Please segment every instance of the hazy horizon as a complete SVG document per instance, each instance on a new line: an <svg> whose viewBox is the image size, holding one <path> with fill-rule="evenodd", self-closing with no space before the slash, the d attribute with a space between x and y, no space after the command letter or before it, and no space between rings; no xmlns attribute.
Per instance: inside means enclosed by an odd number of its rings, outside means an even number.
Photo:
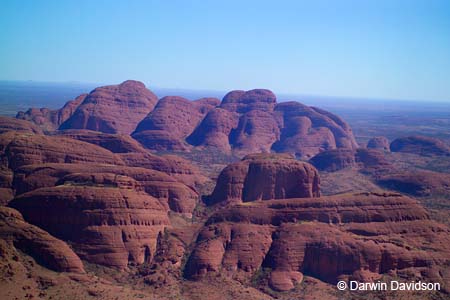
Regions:
<svg viewBox="0 0 450 300"><path fill-rule="evenodd" d="M158 88L227 91L237 89L267 88L281 94L298 94L375 99L398 99L415 101L450 102L450 2L446 1L287 1L280 3L265 1L226 2L202 1L167 1L113 1L42 1L5 2L0 13L0 41L3 46L0 50L0 80L118 83L129 78L137 79Z"/></svg>
<svg viewBox="0 0 450 300"><path fill-rule="evenodd" d="M22 81L8 80L0 80L0 115L14 116L19 111L25 111L32 107L37 108L44 108L57 109L61 107L68 101L83 93L88 93L97 87L116 83L59 82ZM406 99L359 98L353 97L323 95L301 94L288 94L276 91L273 91L277 97L277 102L295 101L329 110L339 114L344 114L354 111L362 110L367 112L371 111L379 113L382 112L386 114L393 112L430 112L448 114L450 111L450 102L410 100ZM215 97L221 100L228 91L196 89L170 88L151 86L145 83L148 89L152 91L160 98L167 96L181 96L191 100L195 100L204 97Z"/></svg>

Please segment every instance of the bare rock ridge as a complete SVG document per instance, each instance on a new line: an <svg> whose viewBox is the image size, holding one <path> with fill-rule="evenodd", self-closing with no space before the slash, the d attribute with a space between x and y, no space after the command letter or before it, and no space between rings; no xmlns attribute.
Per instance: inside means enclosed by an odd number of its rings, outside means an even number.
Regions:
<svg viewBox="0 0 450 300"><path fill-rule="evenodd" d="M317 170L309 164L297 161L284 154L259 154L248 156L238 163L229 165L221 174L211 198L213 203L221 202L227 204L211 215L200 232L185 269L185 276L192 279L198 279L217 273L237 279L241 282L252 282L261 276L267 276L266 280L272 289L282 291L293 289L307 275L334 284L339 280L354 279L360 281L373 281L381 278L382 274L405 276L417 276L422 279L447 283L444 265L450 261L449 249L450 231L447 227L430 220L428 213L417 201L397 193L360 193L320 197L318 185L319 180Z"/></svg>
<svg viewBox="0 0 450 300"><path fill-rule="evenodd" d="M241 156L249 153L274 151L279 152L289 152L301 157L308 157L316 154L324 150L338 148L356 148L356 143L350 128L345 122L335 115L319 109L309 107L297 102L285 102L277 104L275 95L271 91L265 90L252 90L247 92L241 91L232 91L225 96L219 107L209 112L192 134L187 138L188 142L196 146L216 148L225 152L232 151Z"/></svg>
<svg viewBox="0 0 450 300"><path fill-rule="evenodd" d="M132 188L116 187L106 187L66 185L39 189L20 195L8 204L22 213L27 221L40 227L57 237L67 241L71 241L77 254L83 259L93 263L125 269L129 264L139 264L150 261L156 250L156 244L158 235L169 223L166 211L159 201L145 193L136 191Z"/></svg>
<svg viewBox="0 0 450 300"><path fill-rule="evenodd" d="M157 96L147 89L143 83L136 81L129 80L117 85L112 85L97 88L90 92L83 101L77 108L70 118L60 125L60 129L86 129L108 133L117 133L130 134L135 129L137 125L153 108L157 101Z"/></svg>
<svg viewBox="0 0 450 300"><path fill-rule="evenodd" d="M206 98L195 101L190 101L184 98L176 96L168 96L159 100L154 110L143 120L139 123L133 137L139 141L146 147L155 150L185 150L189 147L183 140L195 129L206 113L217 106L220 101L214 98Z"/></svg>
<svg viewBox="0 0 450 300"><path fill-rule="evenodd" d="M20 250L35 258L36 261L44 266L56 271L65 272L84 273L84 268L80 259L71 249L66 243L52 236L45 231L24 221L22 215L14 209L0 206L0 244L7 243L0 246L2 256L4 259L4 246L8 249Z"/></svg>
<svg viewBox="0 0 450 300"><path fill-rule="evenodd" d="M291 289L302 280L304 274L318 278L326 282L333 283L340 279L351 278L361 281L370 281L378 279L385 273L402 275L415 274L424 279L445 282L449 280L439 275L444 263L449 261L449 249L450 233L447 227L429 220L426 212L416 201L398 194L365 194L331 196L318 198L305 198L259 201L236 205L224 208L211 216L197 238L196 246L189 259L184 273L188 278L198 279L216 272L249 281L264 269L270 270L268 276L269 285L275 290L284 291ZM434 249L430 253L421 247L426 244Z"/></svg>
<svg viewBox="0 0 450 300"><path fill-rule="evenodd" d="M122 153L145 152L141 144L127 135L121 134L111 134L103 133L95 131L87 130L75 130L72 129L68 130L62 130L52 133L52 135L61 136L70 138L97 145L104 148L109 150L114 153Z"/></svg>
<svg viewBox="0 0 450 300"><path fill-rule="evenodd" d="M317 170L310 164L296 160L288 154L253 154L245 157L242 161L227 166L220 174L215 188L208 202L211 204L222 203L220 204L236 203L260 200L294 198L307 198L320 196L320 180Z"/></svg>
<svg viewBox="0 0 450 300"><path fill-rule="evenodd" d="M55 186L66 175L77 173L87 176L97 173L107 173L132 177L136 180L148 194L157 197L164 207L172 209L177 212L190 215L194 209L198 199L198 194L195 188L196 183L202 182L203 178L199 171L186 161L173 156L160 157L149 153L131 138L124 138L112 135L100 136L96 133L86 132L76 134L77 138L86 140L90 143L66 137L38 135L13 131L0 134L0 177L2 181L0 185L2 203L6 203L16 195L38 188ZM118 150L117 154L92 143L97 143L113 150ZM120 153L123 151L142 151L134 152Z"/></svg>
<svg viewBox="0 0 450 300"><path fill-rule="evenodd" d="M83 94L72 100L67 102L61 109L55 110L51 110L47 108L31 108L25 112L20 111L16 116L17 119L27 120L32 122L40 126L44 131L49 132L53 131L58 129L60 125L70 118L78 107L86 98L87 94Z"/></svg>
<svg viewBox="0 0 450 300"><path fill-rule="evenodd" d="M152 170L139 167L117 166L92 163L86 164L68 164L49 163L45 164L28 165L19 168L14 172L13 186L17 196L40 188L58 186L69 184L84 185L93 185L104 184L111 186L119 187L124 184L133 188L138 191L144 191L148 194L158 199L165 208L177 212L190 215L194 209L199 197L198 193L192 188L186 185L167 174L156 170Z"/></svg>
<svg viewBox="0 0 450 300"><path fill-rule="evenodd" d="M351 167L359 167L367 169L374 169L389 166L389 163L382 152L378 150L360 148L355 150L349 149L336 149L324 151L316 155L309 160L310 163L315 166L318 170L323 171L332 172Z"/></svg>
<svg viewBox="0 0 450 300"><path fill-rule="evenodd" d="M10 131L16 131L32 133L41 134L43 133L41 128L35 124L27 121L13 118L4 116L0 116L0 134L3 133Z"/></svg>
<svg viewBox="0 0 450 300"><path fill-rule="evenodd" d="M140 82L130 80L117 85L100 87L69 102L61 110L35 109L18 113L17 118L32 121L47 132L71 129L85 129L112 134L130 134L146 148L157 151L189 151L195 148L213 150L242 157L249 153L268 152L288 152L300 157L311 157L324 150L343 148L355 149L357 145L351 129L345 121L326 111L313 107L309 107L297 102L288 102L278 103L275 95L270 90L258 89L247 91L230 91L221 101L215 98L203 98L193 101L177 96L167 96L160 100Z"/></svg>
<svg viewBox="0 0 450 300"><path fill-rule="evenodd" d="M391 152L399 152L410 153L424 156L439 155L450 156L450 147L440 140L436 138L429 137L423 136L410 136L408 137L398 138L391 143L390 148Z"/></svg>

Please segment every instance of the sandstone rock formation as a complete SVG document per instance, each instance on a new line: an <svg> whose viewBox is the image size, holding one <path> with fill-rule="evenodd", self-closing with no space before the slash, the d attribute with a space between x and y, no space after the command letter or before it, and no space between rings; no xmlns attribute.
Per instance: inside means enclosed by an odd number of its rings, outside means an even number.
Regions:
<svg viewBox="0 0 450 300"><path fill-rule="evenodd" d="M0 134L3 133L10 131L15 131L26 132L30 133L41 134L43 133L41 129L36 125L30 122L23 120L16 119L9 117L4 116L0 116Z"/></svg>
<svg viewBox="0 0 450 300"><path fill-rule="evenodd" d="M86 129L108 133L116 133L131 134L134 130L139 122L152 110L157 101L157 97L140 82L129 80L117 85L112 85L97 88L90 93L78 107L71 117L61 124L60 129Z"/></svg>
<svg viewBox="0 0 450 300"><path fill-rule="evenodd" d="M380 136L372 138L368 141L367 146L368 149L373 149L386 151L390 151L390 146L389 141L386 137Z"/></svg>
<svg viewBox="0 0 450 300"><path fill-rule="evenodd" d="M220 174L215 188L209 200L209 204L222 203L220 204L245 202L261 200L291 198L310 197L318 197L320 194L320 180L317 170L310 164L296 160L287 154L256 154L246 156L242 161L227 166Z"/></svg>
<svg viewBox="0 0 450 300"><path fill-rule="evenodd" d="M4 243L7 245L1 245L13 249L17 249L33 257L37 262L50 269L61 272L67 272L84 273L84 268L80 259L71 249L66 243L52 236L43 230L24 221L22 215L14 209L0 206L0 243Z"/></svg>
<svg viewBox="0 0 450 300"><path fill-rule="evenodd" d="M146 152L138 142L127 135L117 134L110 134L104 133L88 130L63 130L52 133L54 135L68 137L77 140L97 145L104 148L109 150L114 153Z"/></svg>
<svg viewBox="0 0 450 300"><path fill-rule="evenodd" d="M93 263L124 269L130 264L140 264L150 261L156 250L156 243L158 235L169 223L166 211L158 200L146 194L127 187L95 186L60 185L55 187L38 189L21 195L17 197L9 203L10 206L19 210L27 221L40 227L57 237L72 243L76 252L81 258Z"/></svg>
<svg viewBox="0 0 450 300"><path fill-rule="evenodd" d="M13 172L10 170L4 167L0 167L0 205L6 205L14 196L14 192L12 182L13 184Z"/></svg>
<svg viewBox="0 0 450 300"><path fill-rule="evenodd" d="M17 195L45 187L50 187L67 184L88 185L102 185L119 187L122 186L127 186L139 191L144 191L148 194L158 199L161 204L167 209L188 215L192 214L199 197L198 193L192 188L187 186L165 173L153 170L136 167L117 166L100 164L60 164L50 163L24 166L17 169L14 174L14 188Z"/></svg>
<svg viewBox="0 0 450 300"><path fill-rule="evenodd" d="M276 106L275 111L280 118L281 126L281 133L280 140L274 144L272 148L278 152L290 152L302 157L311 157L320 152L326 150L338 148L356 149L357 145L352 132L348 124L337 116L323 110L313 107L309 107L297 102L283 102Z"/></svg>
<svg viewBox="0 0 450 300"><path fill-rule="evenodd" d="M33 122L45 131L50 132L56 130L63 123L72 116L75 111L78 107L84 100L88 94L83 94L68 102L60 109L56 110L51 110L47 108L31 108L25 112L20 111L16 116L17 119L27 120Z"/></svg>
<svg viewBox="0 0 450 300"><path fill-rule="evenodd" d="M332 196L317 198L305 198L259 201L240 204L223 208L211 216L198 236L195 249L190 256L184 273L188 278L199 279L210 273L226 274L241 281L250 281L264 270L269 270L268 284L275 290L284 291L291 289L301 280L304 273L330 283L346 278L356 278L363 281L369 281L379 279L381 274L407 274L441 282L449 281L438 274L440 270L445 268L443 264L448 263L450 258L450 233L447 227L429 220L427 213L416 201L398 194L378 194L365 193L361 194Z"/></svg>
<svg viewBox="0 0 450 300"><path fill-rule="evenodd" d="M321 171L333 172L350 167L356 167L368 169L374 169L388 166L389 164L383 153L377 150L360 148L356 150L346 149L335 149L322 152L311 158L309 162Z"/></svg>
<svg viewBox="0 0 450 300"><path fill-rule="evenodd" d="M207 112L214 108L220 100L212 98L206 98L195 101L190 101L184 98L176 96L168 96L159 100L154 110L143 120L138 125L133 136L137 140L146 147L153 150L186 150L189 146L183 141L195 128Z"/></svg>
<svg viewBox="0 0 450 300"><path fill-rule="evenodd" d="M17 132L11 131L0 135L0 161L2 165L13 170L24 165L46 163L88 163L93 162L120 165L124 164L121 159L109 151L98 146L64 137L54 137Z"/></svg>
<svg viewBox="0 0 450 300"><path fill-rule="evenodd" d="M243 156L250 153L275 151L280 152L290 152L302 157L309 157L323 150L338 148L356 149L356 142L349 126L337 116L317 108L312 108L296 102L289 102L277 104L276 97L270 90L257 89L248 91L232 91L226 94L219 106L218 100L206 98L195 101L189 101L180 97L165 97L159 101L155 108L138 126L132 136L146 147L153 150L189 151L193 146L202 149L209 149L239 156Z"/></svg>
<svg viewBox="0 0 450 300"><path fill-rule="evenodd" d="M53 186L66 175L77 172L86 175L98 173L111 173L121 175L130 175L140 181L147 181L146 192L157 197L165 207L190 216L198 200L198 196L194 185L201 184L207 180L199 171L188 162L175 156L160 157L149 153L135 141L128 137L113 135L103 135L87 131L74 133L70 131L70 136L89 141L88 143L66 137L37 135L12 131L0 135L0 175L1 203L5 204L12 199L15 192L20 194L41 187L48 187ZM115 154L106 149L91 143L95 143L120 153ZM132 166L140 168L129 168L124 165ZM57 165L48 167L48 163ZM141 152L125 152L137 150ZM52 176L46 176L50 172Z"/></svg>
<svg viewBox="0 0 450 300"><path fill-rule="evenodd" d="M395 139L391 144L389 149L393 152L399 152L410 153L424 156L439 155L450 156L450 147L442 141L438 139L424 136L411 136Z"/></svg>
<svg viewBox="0 0 450 300"><path fill-rule="evenodd" d="M189 186L194 187L202 184L208 180L200 171L198 168L187 160L174 155L166 155L158 156L145 152L134 152L132 153L120 153L118 155L127 166L136 167L140 167L157 170L168 174Z"/></svg>

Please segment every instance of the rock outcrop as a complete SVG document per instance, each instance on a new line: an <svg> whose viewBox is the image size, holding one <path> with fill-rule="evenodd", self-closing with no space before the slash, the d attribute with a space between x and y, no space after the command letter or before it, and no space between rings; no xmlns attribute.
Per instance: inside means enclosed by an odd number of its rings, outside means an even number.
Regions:
<svg viewBox="0 0 450 300"><path fill-rule="evenodd" d="M136 81L129 80L117 85L112 85L97 88L90 92L69 119L62 123L59 129L86 129L108 133L116 133L131 134L134 130L139 122L150 112L151 112L157 101L157 96L147 89L143 83Z"/></svg>
<svg viewBox="0 0 450 300"><path fill-rule="evenodd" d="M127 135L119 134L110 134L104 133L88 130L63 130L54 132L53 135L66 137L97 145L106 149L114 153L146 152L142 146L138 142Z"/></svg>
<svg viewBox="0 0 450 300"><path fill-rule="evenodd" d="M389 141L386 137L380 136L372 138L368 141L367 146L368 149L373 149L385 151L390 151L390 145Z"/></svg>
<svg viewBox="0 0 450 300"><path fill-rule="evenodd" d="M311 197L318 197L320 194L320 180L317 170L311 165L305 162L298 161L286 154L256 154L247 156L241 161L227 166L220 174L215 188L208 202L210 204L214 204L219 203L224 204L245 202L261 200L290 198Z"/></svg>
<svg viewBox="0 0 450 300"><path fill-rule="evenodd" d="M354 149L357 145L350 128L344 121L331 113L295 102L289 102L277 104L276 97L270 90L257 89L248 91L232 91L226 94L219 106L218 100L208 98L195 101L189 101L180 97L165 97L159 101L155 108L137 127L132 136L149 149L159 151L190 151L193 147L204 148L229 154L234 154L241 157L251 153L278 151L276 152L289 152L301 157L309 157L327 149L342 148Z"/></svg>
<svg viewBox="0 0 450 300"><path fill-rule="evenodd" d="M175 212L191 215L198 201L199 195L194 189L182 183L165 173L153 170L136 167L117 166L100 164L61 164L50 163L46 164L29 165L18 168L14 174L14 183L13 185L17 195L32 191L39 188L50 187L69 184L84 185L99 185L119 187L123 186L127 186L139 191L144 191L148 194L158 199L165 209L170 209Z"/></svg>
<svg viewBox="0 0 450 300"><path fill-rule="evenodd" d="M0 243L6 243L5 247L22 251L31 256L39 263L48 268L60 272L65 272L84 273L84 268L80 259L66 243L52 236L43 230L24 221L23 217L17 210L6 207L0 207Z"/></svg>
<svg viewBox="0 0 450 300"><path fill-rule="evenodd" d="M78 107L86 98L87 94L83 94L72 100L67 102L62 108L57 110L53 110L46 108L31 108L25 112L20 111L16 116L17 119L27 120L33 122L45 131L50 132L55 130L68 119L71 117Z"/></svg>
<svg viewBox="0 0 450 300"><path fill-rule="evenodd" d="M156 250L156 244L158 235L169 223L166 210L158 200L146 194L124 186L93 186L62 185L54 187L39 189L20 195L8 204L21 212L25 220L42 228L58 238L71 242L76 252L81 258L93 263L124 269L130 264L140 264L150 261Z"/></svg>
<svg viewBox="0 0 450 300"><path fill-rule="evenodd" d="M16 119L9 117L4 116L0 116L0 134L10 131L17 131L36 134L43 134L43 131L36 125L30 122L23 120Z"/></svg>
<svg viewBox="0 0 450 300"><path fill-rule="evenodd" d="M310 159L309 162L321 171L333 172L350 167L354 167L368 169L374 169L386 167L390 164L389 163L382 152L377 150L360 148L356 150L346 149L335 149L322 152Z"/></svg>
<svg viewBox="0 0 450 300"><path fill-rule="evenodd" d="M446 156L450 156L450 147L440 140L436 138L429 137L423 136L411 136L395 139L391 144L389 149L393 152L397 152L410 153L424 156L441 155Z"/></svg>
<svg viewBox="0 0 450 300"><path fill-rule="evenodd" d="M280 140L275 143L272 148L278 152L289 152L301 157L311 157L320 152L331 149L340 148L356 149L357 145L351 129L348 124L337 116L323 110L313 107L309 107L297 102L284 102L279 104L275 107L275 111L280 118L281 126L281 133Z"/></svg>
<svg viewBox="0 0 450 300"><path fill-rule="evenodd" d="M215 107L219 101L218 99L210 98L201 99L196 101L190 101L182 97L174 96L168 96L159 100L154 110L143 120L138 124L133 137L146 147L153 150L187 150L188 146L184 141L188 135L192 132L202 119L206 113Z"/></svg>
<svg viewBox="0 0 450 300"><path fill-rule="evenodd" d="M381 273L412 275L441 282L449 281L438 274L450 258L449 250L450 233L447 227L429 220L427 213L416 201L398 194L364 194L330 196L328 197L258 201L231 206L221 209L211 216L198 236L196 245L186 265L185 276L195 279L201 278L210 273L219 273L237 278L242 282L249 281L269 270L267 280L273 289L281 291L289 290L302 280L303 274L331 283L350 278L362 281L369 281L379 279Z"/></svg>
<svg viewBox="0 0 450 300"><path fill-rule="evenodd" d="M13 170L21 166L33 164L50 163L100 163L120 165L124 164L119 157L107 150L98 146L68 138L62 137L54 137L11 131L0 135L0 162L5 167Z"/></svg>

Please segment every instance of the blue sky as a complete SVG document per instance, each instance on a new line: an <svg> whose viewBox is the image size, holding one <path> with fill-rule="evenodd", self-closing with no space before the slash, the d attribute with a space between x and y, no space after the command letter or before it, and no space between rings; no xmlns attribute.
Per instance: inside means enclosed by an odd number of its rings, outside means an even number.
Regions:
<svg viewBox="0 0 450 300"><path fill-rule="evenodd" d="M313 94L339 96L430 100L437 101L450 101L450 1L402 1L398 0L380 1L193 1L85 1L1 0L0 8L0 80L72 81L108 83L117 83L127 79L137 79L155 87L219 90L268 88L278 93Z"/></svg>

